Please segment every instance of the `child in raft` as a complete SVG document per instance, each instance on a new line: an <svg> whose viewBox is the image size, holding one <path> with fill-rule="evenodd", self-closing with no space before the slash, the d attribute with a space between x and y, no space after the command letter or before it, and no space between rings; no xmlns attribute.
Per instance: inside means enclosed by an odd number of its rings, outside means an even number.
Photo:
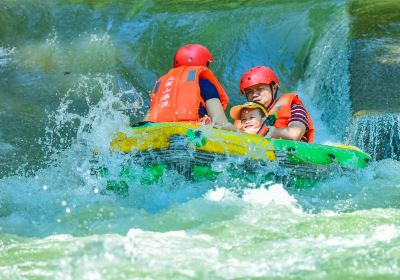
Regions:
<svg viewBox="0 0 400 280"><path fill-rule="evenodd" d="M230 115L235 121L235 126L240 129L246 133L251 134L265 135L264 129L269 129L264 124L266 117L267 113L264 107L257 103L251 102L247 102L246 104L233 106L230 111Z"/></svg>

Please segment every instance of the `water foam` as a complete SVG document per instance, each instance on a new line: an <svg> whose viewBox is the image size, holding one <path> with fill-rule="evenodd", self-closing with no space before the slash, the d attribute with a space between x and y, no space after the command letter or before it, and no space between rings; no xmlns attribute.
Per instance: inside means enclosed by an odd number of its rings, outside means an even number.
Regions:
<svg viewBox="0 0 400 280"><path fill-rule="evenodd" d="M0 46L0 69L1 71L3 67L4 69L12 60L12 56L14 53L16 49L15 47L11 48L5 48Z"/></svg>

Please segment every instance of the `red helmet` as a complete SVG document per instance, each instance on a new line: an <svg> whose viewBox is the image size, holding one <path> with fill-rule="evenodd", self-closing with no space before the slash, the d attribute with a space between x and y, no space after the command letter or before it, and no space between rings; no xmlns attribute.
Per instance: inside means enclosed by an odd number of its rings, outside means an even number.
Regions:
<svg viewBox="0 0 400 280"><path fill-rule="evenodd" d="M279 81L275 73L269 68L265 66L257 66L250 69L243 74L240 81L240 92L244 92L245 89L254 85L261 84L265 84L270 85L273 81L279 88L280 86Z"/></svg>
<svg viewBox="0 0 400 280"><path fill-rule="evenodd" d="M213 61L213 57L210 52L207 48L199 44L189 44L179 48L175 54L174 59L174 67L187 66L207 66L207 63Z"/></svg>

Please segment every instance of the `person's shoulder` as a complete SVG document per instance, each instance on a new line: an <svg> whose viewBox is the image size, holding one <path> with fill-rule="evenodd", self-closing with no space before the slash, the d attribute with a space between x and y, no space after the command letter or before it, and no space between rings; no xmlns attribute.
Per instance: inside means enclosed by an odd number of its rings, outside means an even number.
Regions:
<svg viewBox="0 0 400 280"><path fill-rule="evenodd" d="M199 79L199 83L202 85L209 86L214 86L211 82L211 81L205 78L200 77Z"/></svg>
<svg viewBox="0 0 400 280"><path fill-rule="evenodd" d="M212 98L219 98L219 94L217 89L213 83L207 79L201 78L199 78L199 83L200 91L202 96L205 101Z"/></svg>
<svg viewBox="0 0 400 280"><path fill-rule="evenodd" d="M300 99L299 94L298 94L295 92L289 92L287 93L282 93L281 96L283 98L296 98Z"/></svg>
<svg viewBox="0 0 400 280"><path fill-rule="evenodd" d="M291 110L295 110L302 111L306 112L306 110L303 104L297 103L292 103L291 106Z"/></svg>
<svg viewBox="0 0 400 280"><path fill-rule="evenodd" d="M299 105L303 107L304 109L306 108L304 104L299 95L299 94L298 94L294 92L290 93L283 93L281 96L282 99L287 99L285 100L289 101L291 108L294 105Z"/></svg>
<svg viewBox="0 0 400 280"><path fill-rule="evenodd" d="M208 91L212 90L213 91L217 91L216 87L215 86L210 80L203 78L199 78L199 84L201 89L204 90Z"/></svg>
<svg viewBox="0 0 400 280"><path fill-rule="evenodd" d="M299 122L303 123L306 127L309 127L308 117L307 116L307 112L305 108L302 104L294 103L292 103L290 108L291 112L291 116L289 122L289 123L294 122Z"/></svg>

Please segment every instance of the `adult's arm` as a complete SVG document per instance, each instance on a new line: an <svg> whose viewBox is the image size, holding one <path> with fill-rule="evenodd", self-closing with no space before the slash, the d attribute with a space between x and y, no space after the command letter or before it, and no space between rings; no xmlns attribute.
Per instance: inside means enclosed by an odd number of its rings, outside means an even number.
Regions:
<svg viewBox="0 0 400 280"><path fill-rule="evenodd" d="M306 131L306 127L304 123L297 121L293 121L289 123L287 128L279 128L271 127L267 135L267 137L269 137L279 139L295 140L297 141L301 140L301 139Z"/></svg>
<svg viewBox="0 0 400 280"><path fill-rule="evenodd" d="M143 122L147 122L150 121L150 111L148 110L146 114L142 120Z"/></svg>
<svg viewBox="0 0 400 280"><path fill-rule="evenodd" d="M223 129L232 130L236 131L237 129L228 120L222 107L222 105L219 99L217 98L211 98L206 101L206 107L207 113L215 124Z"/></svg>

